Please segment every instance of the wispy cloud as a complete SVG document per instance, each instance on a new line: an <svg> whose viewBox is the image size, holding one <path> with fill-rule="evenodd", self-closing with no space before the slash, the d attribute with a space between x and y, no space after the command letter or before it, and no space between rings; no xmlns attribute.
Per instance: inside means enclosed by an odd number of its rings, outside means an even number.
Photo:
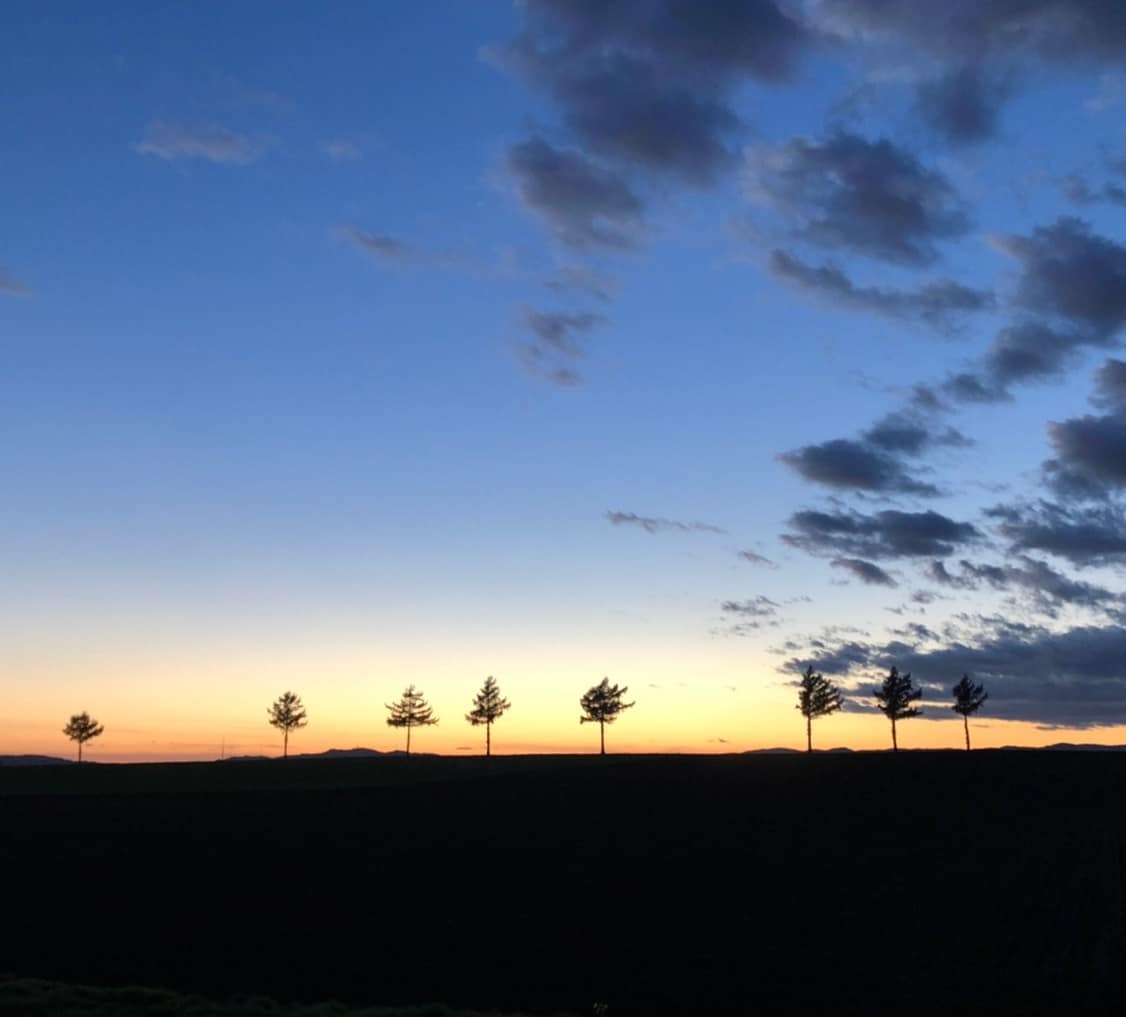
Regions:
<svg viewBox="0 0 1126 1017"><path fill-rule="evenodd" d="M354 141L343 138L321 140L319 147L321 152L332 162L337 164L362 160L364 151Z"/></svg>
<svg viewBox="0 0 1126 1017"><path fill-rule="evenodd" d="M612 525L619 526L623 525L637 527L649 533L674 532L689 533L693 532L725 534L726 530L709 523L695 521L687 522L660 517L645 517L632 512L608 511L604 516Z"/></svg>
<svg viewBox="0 0 1126 1017"><path fill-rule="evenodd" d="M415 251L412 246L399 238L389 234L370 231L351 225L337 227L337 235L347 240L364 253L383 261L401 261L414 255Z"/></svg>
<svg viewBox="0 0 1126 1017"><path fill-rule="evenodd" d="M132 146L138 154L155 157L169 162L198 160L227 165L248 165L263 157L268 149L268 143L264 136L243 134L215 125L188 127L158 121L150 124L142 140Z"/></svg>
<svg viewBox="0 0 1126 1017"><path fill-rule="evenodd" d="M0 293L9 295L20 296L24 296L28 295L32 292L29 286L16 279L2 270L0 270Z"/></svg>

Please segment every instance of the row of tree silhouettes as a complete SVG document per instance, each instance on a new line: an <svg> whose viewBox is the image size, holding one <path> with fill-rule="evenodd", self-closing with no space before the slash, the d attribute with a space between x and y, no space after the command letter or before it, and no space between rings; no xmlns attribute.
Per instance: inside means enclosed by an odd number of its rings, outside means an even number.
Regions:
<svg viewBox="0 0 1126 1017"><path fill-rule="evenodd" d="M880 687L873 690L877 707L890 719L893 750L898 751L897 722L921 715L922 710L914 705L924 694L913 682L910 674L902 674L893 666ZM814 720L831 715L843 708L843 694L839 687L809 666L799 679L797 708L806 720L807 751L812 751L812 724ZM624 700L629 687L620 687L605 678L580 697L580 724L598 723L600 732L600 754L605 754L605 728L636 703ZM437 725L439 720L422 692L411 684L396 702L384 705L388 712L387 725L406 730L406 754L411 752L411 733L414 728ZM491 757L491 727L512 705L502 695L494 678L489 676L474 697L470 711L464 718L473 726L485 726L486 755ZM299 694L286 690L267 710L269 724L283 733L283 757L287 758L289 735L307 725L308 716ZM964 676L950 691L955 700L951 708L963 717L966 749L971 748L968 720L989 698L983 686ZM83 744L104 733L103 726L84 712L72 716L62 732L78 745L78 761L82 762Z"/></svg>
<svg viewBox="0 0 1126 1017"><path fill-rule="evenodd" d="M620 687L606 679L589 689L580 699L581 710L580 723L598 723L600 728L600 753L605 755L605 726L614 722L621 713L636 704L623 699L629 687ZM406 755L411 752L411 733L414 728L437 725L439 720L422 692L412 684L408 686L396 702L384 705L388 712L387 725L406 730ZM512 705L502 696L495 678L488 676L474 697L471 709L464 717L472 726L485 726L486 756L491 756L491 727ZM290 732L307 726L307 714L299 696L287 690L267 710L269 723L283 733L283 757L288 757L288 741Z"/></svg>
<svg viewBox="0 0 1126 1017"><path fill-rule="evenodd" d="M879 687L872 690L878 709L890 720L893 752L898 750L897 722L922 715L922 709L914 705L923 695L923 691L913 683L910 673L902 675L894 665ZM809 666L802 675L798 684L799 700L797 708L806 720L807 751L812 751L812 720L831 715L843 707L842 693L839 687ZM968 718L978 712L989 697L982 684L976 684L965 673L962 678L951 690L954 701L950 708L963 717L966 751L971 748Z"/></svg>

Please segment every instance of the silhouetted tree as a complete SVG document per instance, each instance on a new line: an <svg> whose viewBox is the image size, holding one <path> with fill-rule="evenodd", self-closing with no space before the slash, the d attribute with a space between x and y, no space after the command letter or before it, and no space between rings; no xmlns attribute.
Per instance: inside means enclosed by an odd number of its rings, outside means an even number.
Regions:
<svg viewBox="0 0 1126 1017"><path fill-rule="evenodd" d="M78 763L82 762L84 743L103 734L105 729L85 711L79 714L72 715L63 730L64 734L71 740L76 742L78 746Z"/></svg>
<svg viewBox="0 0 1126 1017"><path fill-rule="evenodd" d="M893 750L898 751L896 727L897 721L920 715L922 711L911 704L922 697L922 690L914 686L910 674L901 675L894 665L880 688L873 690L879 708L891 722L893 745Z"/></svg>
<svg viewBox="0 0 1126 1017"><path fill-rule="evenodd" d="M491 757L491 725L510 708L510 702L501 696L495 678L488 676L481 689L474 698L472 710L466 716L466 720L473 726L486 725L486 755Z"/></svg>
<svg viewBox="0 0 1126 1017"><path fill-rule="evenodd" d="M426 701L421 691L416 690L412 683L404 692L400 700L393 704L385 704L390 714L386 721L389 726L405 728L407 733L406 752L410 754L411 738L411 729L415 727L436 725L439 721Z"/></svg>
<svg viewBox="0 0 1126 1017"><path fill-rule="evenodd" d="M952 709L963 716L966 750L970 750L970 738L968 726L968 717L976 713L988 698L988 694L985 690L983 685L973 683L966 673L962 678L953 688L951 692L955 700Z"/></svg>
<svg viewBox="0 0 1126 1017"><path fill-rule="evenodd" d="M623 703L623 697L629 688L610 684L609 679L604 677L600 684L589 689L579 700L584 714L580 717L580 723L597 722L600 726L600 754L605 755L605 740L604 733L605 725L613 723L621 712L634 706L635 702Z"/></svg>
<svg viewBox="0 0 1126 1017"><path fill-rule="evenodd" d="M288 738L291 731L301 729L307 725L307 714L299 695L286 690L268 709L268 719L270 724L283 732L283 759L288 757Z"/></svg>
<svg viewBox="0 0 1126 1017"><path fill-rule="evenodd" d="M830 681L824 678L822 674L814 672L812 667L808 665L799 682L799 700L797 707L806 721L807 751L812 752L811 728L813 719L827 716L841 709L843 704L840 690Z"/></svg>

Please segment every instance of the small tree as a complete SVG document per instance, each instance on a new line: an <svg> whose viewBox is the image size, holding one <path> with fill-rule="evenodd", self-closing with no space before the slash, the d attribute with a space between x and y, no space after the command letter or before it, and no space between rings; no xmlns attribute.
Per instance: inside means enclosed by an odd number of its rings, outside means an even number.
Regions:
<svg viewBox="0 0 1126 1017"><path fill-rule="evenodd" d="M307 714L299 695L286 690L268 709L268 723L283 732L283 758L288 758L288 739L291 731L301 729L307 725Z"/></svg>
<svg viewBox="0 0 1126 1017"><path fill-rule="evenodd" d="M76 742L78 746L78 762L81 763L83 759L83 747L84 743L103 734L105 729L85 711L79 714L72 715L63 730L64 734L71 740Z"/></svg>
<svg viewBox="0 0 1126 1017"><path fill-rule="evenodd" d="M466 720L473 726L486 725L486 755L491 757L491 725L511 707L509 701L501 697L495 678L488 676L481 689L474 698L472 710L466 716Z"/></svg>
<svg viewBox="0 0 1126 1017"><path fill-rule="evenodd" d="M601 683L591 688L581 697L580 702L583 714L580 718L580 724L597 722L600 726L600 754L605 755L605 740L604 733L605 725L613 723L621 712L634 706L634 702L623 702L623 697L629 688L610 684L609 679L604 677Z"/></svg>
<svg viewBox="0 0 1126 1017"><path fill-rule="evenodd" d="M968 724L968 717L976 713L989 697L982 684L973 684L967 673L961 679L951 691L955 701L951 708L963 716L965 735L966 751L970 750L970 738Z"/></svg>
<svg viewBox="0 0 1126 1017"><path fill-rule="evenodd" d="M897 721L921 715L922 710L911 705L922 697L922 690L914 686L910 673L901 676L894 665L880 688L873 690L879 708L891 722L893 745L893 750L898 751L896 725Z"/></svg>
<svg viewBox="0 0 1126 1017"><path fill-rule="evenodd" d="M410 754L412 727L437 725L439 721L426 701L421 691L416 690L412 683L404 692L400 700L393 704L385 704L389 714L386 723L393 727L405 728L407 733L406 753Z"/></svg>
<svg viewBox="0 0 1126 1017"><path fill-rule="evenodd" d="M812 666L808 666L799 681L799 699L797 707L806 720L807 751L812 752L811 728L813 719L827 716L841 709L843 704L840 690L830 681L824 678L822 674L814 672Z"/></svg>

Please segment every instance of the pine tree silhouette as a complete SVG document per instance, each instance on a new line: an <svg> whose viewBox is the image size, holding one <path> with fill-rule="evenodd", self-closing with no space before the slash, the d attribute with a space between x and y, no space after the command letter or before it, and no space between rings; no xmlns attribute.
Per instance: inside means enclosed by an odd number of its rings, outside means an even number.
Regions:
<svg viewBox="0 0 1126 1017"><path fill-rule="evenodd" d="M103 734L105 728L87 714L84 710L81 714L72 715L63 730L64 735L78 744L78 761L81 765L83 759L83 749L84 743Z"/></svg>
<svg viewBox="0 0 1126 1017"><path fill-rule="evenodd" d="M922 697L922 690L913 685L910 673L901 676L894 665L880 688L873 690L879 708L889 719L891 723L893 746L893 751L898 751L896 721L921 715L922 710L910 705Z"/></svg>
<svg viewBox="0 0 1126 1017"><path fill-rule="evenodd" d="M412 684L406 688L400 700L393 704L384 704L389 713L386 723L390 726L407 729L406 753L410 755L411 741L411 731L413 727L437 725L439 718L435 717L431 708L420 691Z"/></svg>
<svg viewBox="0 0 1126 1017"><path fill-rule="evenodd" d="M963 716L965 735L965 743L967 752L971 749L968 722L968 717L976 713L989 697L982 684L973 684L967 673L961 679L951 691L955 701L951 708Z"/></svg>
<svg viewBox="0 0 1126 1017"><path fill-rule="evenodd" d="M479 692L475 696L472 709L466 716L466 720L473 726L486 725L486 755L491 757L491 726L511 705L508 700L501 697L496 681L492 676L488 676Z"/></svg>
<svg viewBox="0 0 1126 1017"><path fill-rule="evenodd" d="M283 758L288 758L288 740L290 731L301 729L307 725L307 714L300 697L292 692L286 690L268 709L268 723L283 732Z"/></svg>
<svg viewBox="0 0 1126 1017"><path fill-rule="evenodd" d="M580 717L580 723L597 722L600 727L600 754L605 755L605 738L604 733L605 725L613 723L621 712L634 706L634 702L624 703L622 699L628 688L610 684L609 679L604 677L600 684L589 689L579 700L584 714Z"/></svg>
<svg viewBox="0 0 1126 1017"><path fill-rule="evenodd" d="M824 678L822 674L814 672L812 666L808 666L799 681L799 699L797 707L806 721L807 745L807 752L812 752L812 739L811 735L812 721L817 718L827 716L841 709L843 705L840 690L831 682Z"/></svg>

